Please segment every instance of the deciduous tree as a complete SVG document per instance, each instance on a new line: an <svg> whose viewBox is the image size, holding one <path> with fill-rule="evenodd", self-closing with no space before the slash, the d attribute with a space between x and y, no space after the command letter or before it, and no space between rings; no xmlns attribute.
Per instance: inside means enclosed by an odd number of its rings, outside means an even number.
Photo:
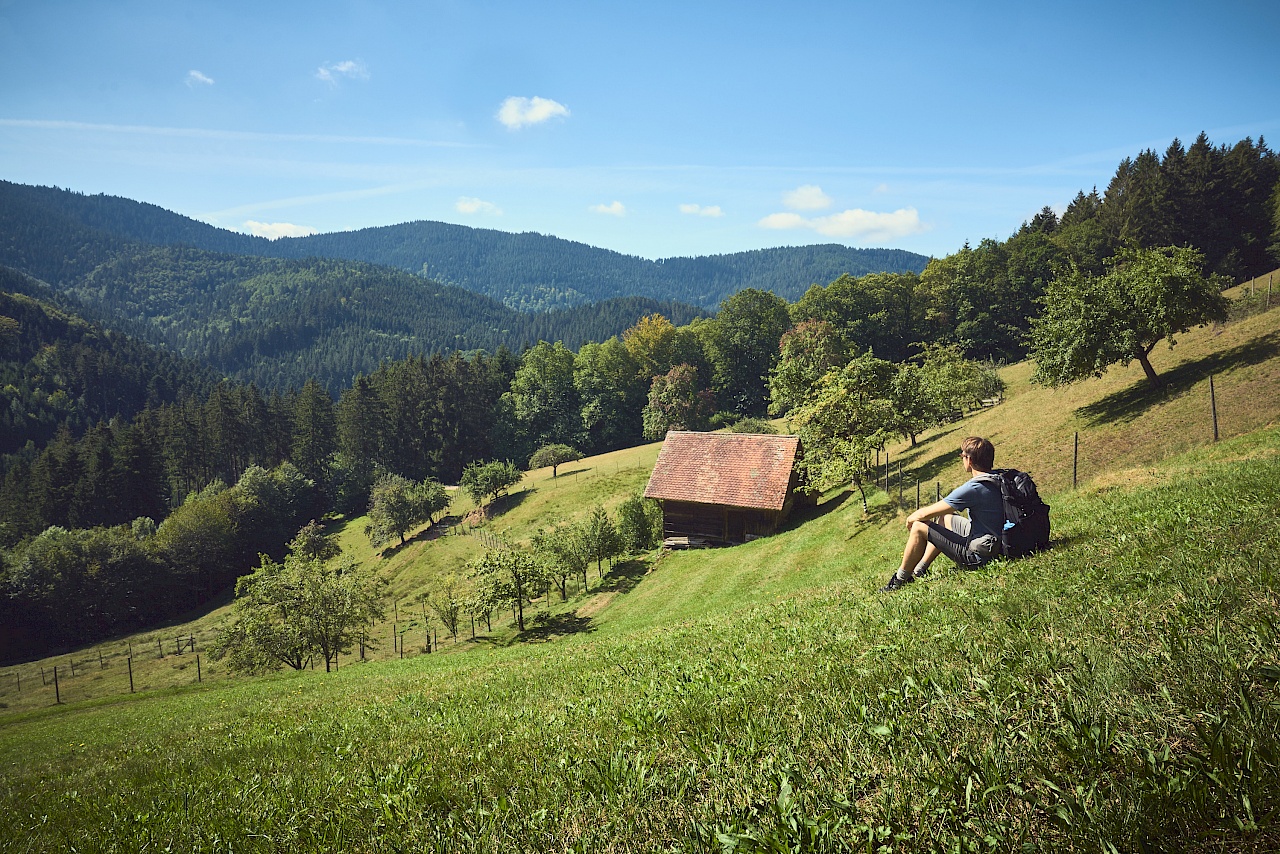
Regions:
<svg viewBox="0 0 1280 854"><path fill-rule="evenodd" d="M449 497L443 485L431 478L416 483L398 475L389 473L381 476L375 483L371 493L369 509L369 521L364 531L373 545L380 546L397 535L402 545L406 542L405 534L411 528L424 522L432 522L435 514L445 509L449 504Z"/></svg>
<svg viewBox="0 0 1280 854"><path fill-rule="evenodd" d="M307 556L313 545L296 538L282 564L262 554L259 568L237 581L232 621L222 629L209 654L216 659L226 658L233 670L260 673L285 667L301 670L313 654L323 658L328 672L339 653L348 651L359 638L358 629L384 615L378 596L382 582L347 556L328 561Z"/></svg>
<svg viewBox="0 0 1280 854"><path fill-rule="evenodd" d="M1148 356L1159 342L1167 339L1171 347L1177 342L1174 336L1209 322L1226 320L1227 305L1218 278L1203 275L1203 255L1189 247L1166 247L1152 249L1124 249L1111 261L1109 272L1096 278L1072 268L1052 283L1043 300L1044 312L1032 322L1032 357L1036 363L1033 381L1053 388L1089 377L1100 377L1110 365L1139 361L1150 386L1159 387L1161 383Z"/></svg>
<svg viewBox="0 0 1280 854"><path fill-rule="evenodd" d="M505 549L494 549L488 551L468 564L471 576L476 582L475 599L481 608L511 607L520 632L525 631L524 605L532 600L535 592L546 581L543 566L532 554L521 550Z"/></svg>
<svg viewBox="0 0 1280 854"><path fill-rule="evenodd" d="M460 486L479 505L494 501L501 495L505 494L509 488L519 483L523 476L519 469L509 461L476 462L467 465L464 469Z"/></svg>
<svg viewBox="0 0 1280 854"><path fill-rule="evenodd" d="M699 388L697 369L689 365L676 365L667 374L653 379L648 401L643 412L644 436L649 439L660 439L670 430L706 430L709 426L709 420L715 409L714 396L707 390Z"/></svg>
<svg viewBox="0 0 1280 854"><path fill-rule="evenodd" d="M868 469L867 459L872 450L881 446L898 432L897 417L893 409L892 386L896 371L893 364L866 354L852 361L842 369L824 375L807 403L793 413L792 422L797 425L806 453L801 465L807 472L810 490L822 490L851 482L859 488L865 510L868 505L864 483Z"/></svg>
<svg viewBox="0 0 1280 854"><path fill-rule="evenodd" d="M582 459L582 453L575 448L562 444L548 444L538 449L530 459L529 466L530 470L549 466L553 468L553 478L558 477L558 465Z"/></svg>

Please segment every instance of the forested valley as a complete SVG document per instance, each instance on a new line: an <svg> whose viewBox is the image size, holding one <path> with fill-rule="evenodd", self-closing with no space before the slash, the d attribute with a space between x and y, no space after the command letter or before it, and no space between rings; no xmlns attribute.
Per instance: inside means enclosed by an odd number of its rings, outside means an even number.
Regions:
<svg viewBox="0 0 1280 854"><path fill-rule="evenodd" d="M380 473L454 484L473 460L509 460L526 467L537 450L556 443L593 454L662 436L668 428L709 429L769 414L798 416L803 429L818 429L814 400L862 393L893 413L877 427L907 438L997 390L989 365L1024 358L1050 285L1068 275L1099 276L1132 250L1190 246L1205 276L1234 280L1270 270L1280 259L1280 162L1261 140L1214 147L1202 134L1188 149L1176 142L1161 156L1149 150L1122 162L1105 193L1081 191L1060 216L1047 207L1004 241L986 240L930 262L923 270L838 275L790 300L767 289L746 287L722 298L713 317L678 305L619 300L608 307L523 316L489 299L406 273L351 260L281 260L174 245L158 246L124 238L53 213L22 222L7 201L4 208L3 287L0 296L0 383L4 392L0 541L5 549L0 607L0 659L12 660L154 624L221 594L263 554L278 557L305 521L330 513L361 514Z"/></svg>

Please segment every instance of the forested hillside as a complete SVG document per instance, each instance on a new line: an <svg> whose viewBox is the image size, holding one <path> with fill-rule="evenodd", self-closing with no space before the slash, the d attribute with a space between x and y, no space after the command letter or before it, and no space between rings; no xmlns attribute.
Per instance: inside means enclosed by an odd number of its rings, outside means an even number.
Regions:
<svg viewBox="0 0 1280 854"><path fill-rule="evenodd" d="M560 340L572 347L618 334L644 315L659 312L681 324L701 313L691 306L639 297L618 297L575 309L537 313L518 312L484 296L390 268L363 263L314 258L296 260L214 252L183 245L189 239L230 248L242 238L139 203L3 184L0 202L0 262L50 283L110 326L209 365L222 374L270 389L296 388L314 377L335 395L358 374L414 353L509 349L518 351L541 340ZM57 203L78 198L86 203L72 217ZM270 242L246 236L240 247L266 247ZM143 238L172 245L147 245ZM117 227L128 237L105 231Z"/></svg>
<svg viewBox="0 0 1280 854"><path fill-rule="evenodd" d="M222 253L296 259L315 258L341 259L394 267L440 282L492 297L512 309L534 313L628 296L642 296L661 301L678 301L713 310L728 295L748 287L771 291L787 299L796 299L809 285L828 282L844 274L859 275L879 271L919 272L929 259L903 250L855 249L837 244L752 251L727 255L652 261L537 233L518 234L426 221L273 241L219 229L144 203L104 195L89 196L55 188L0 183L0 222L12 237L0 261L54 281L86 271L64 257L50 261L32 256L32 247L47 239L97 246L107 234L131 243L161 246L180 245Z"/></svg>
<svg viewBox="0 0 1280 854"><path fill-rule="evenodd" d="M13 270L0 267L0 387L5 405L0 412L0 455L11 454L29 445L34 449L42 447L62 428L78 436L94 423L116 419L128 420L148 407L157 407L208 393L218 381L216 372L146 345L125 335L112 333L50 303L54 295L37 282Z"/></svg>

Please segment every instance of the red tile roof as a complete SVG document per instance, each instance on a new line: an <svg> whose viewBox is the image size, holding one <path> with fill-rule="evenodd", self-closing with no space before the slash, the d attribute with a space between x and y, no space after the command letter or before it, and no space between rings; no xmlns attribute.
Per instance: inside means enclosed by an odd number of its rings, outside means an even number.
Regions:
<svg viewBox="0 0 1280 854"><path fill-rule="evenodd" d="M773 510L783 509L792 470L799 448L799 437L793 436L672 431L667 434L645 491L645 497L652 498Z"/></svg>

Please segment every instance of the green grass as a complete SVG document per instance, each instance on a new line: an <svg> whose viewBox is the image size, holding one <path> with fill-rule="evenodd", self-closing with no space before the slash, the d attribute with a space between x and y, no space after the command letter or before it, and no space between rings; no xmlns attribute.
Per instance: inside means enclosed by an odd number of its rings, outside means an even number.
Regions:
<svg viewBox="0 0 1280 854"><path fill-rule="evenodd" d="M1280 544L1280 428L1270 427L1280 395L1254 394L1247 429L1237 421L1216 446L1155 427L1194 411L1196 386L1134 405L1141 411L1083 429L1082 436L1109 436L1079 491L1063 489L1059 446L1019 435L1070 436L1080 409L1131 391L1120 374L1055 394L1027 387L1014 365L1007 403L928 436L902 456L947 488L960 478L954 449L963 434L1001 432L999 462L1030 469L1049 484L1057 545L1050 553L973 572L945 571L892 597L875 593L901 553L900 509L879 492L865 517L856 496L833 495L780 535L730 549L676 553L617 566L599 589L549 609L586 617L524 643L495 621L493 638L457 644L457 653L383 660L324 672L181 685L143 694L8 709L0 721L0 847L14 851L257 850L663 851L668 850L1271 850L1280 844L1280 713L1276 557ZM526 493L487 525L514 540L526 536L551 516L587 511L643 485L656 445L570 465L554 483L535 472ZM1193 335L1165 354L1167 371L1246 347L1221 373L1223 390L1273 382L1278 359L1255 354L1280 321L1275 311ZM473 537L423 538L382 558L405 599L476 545ZM358 519L341 536L359 548Z"/></svg>

